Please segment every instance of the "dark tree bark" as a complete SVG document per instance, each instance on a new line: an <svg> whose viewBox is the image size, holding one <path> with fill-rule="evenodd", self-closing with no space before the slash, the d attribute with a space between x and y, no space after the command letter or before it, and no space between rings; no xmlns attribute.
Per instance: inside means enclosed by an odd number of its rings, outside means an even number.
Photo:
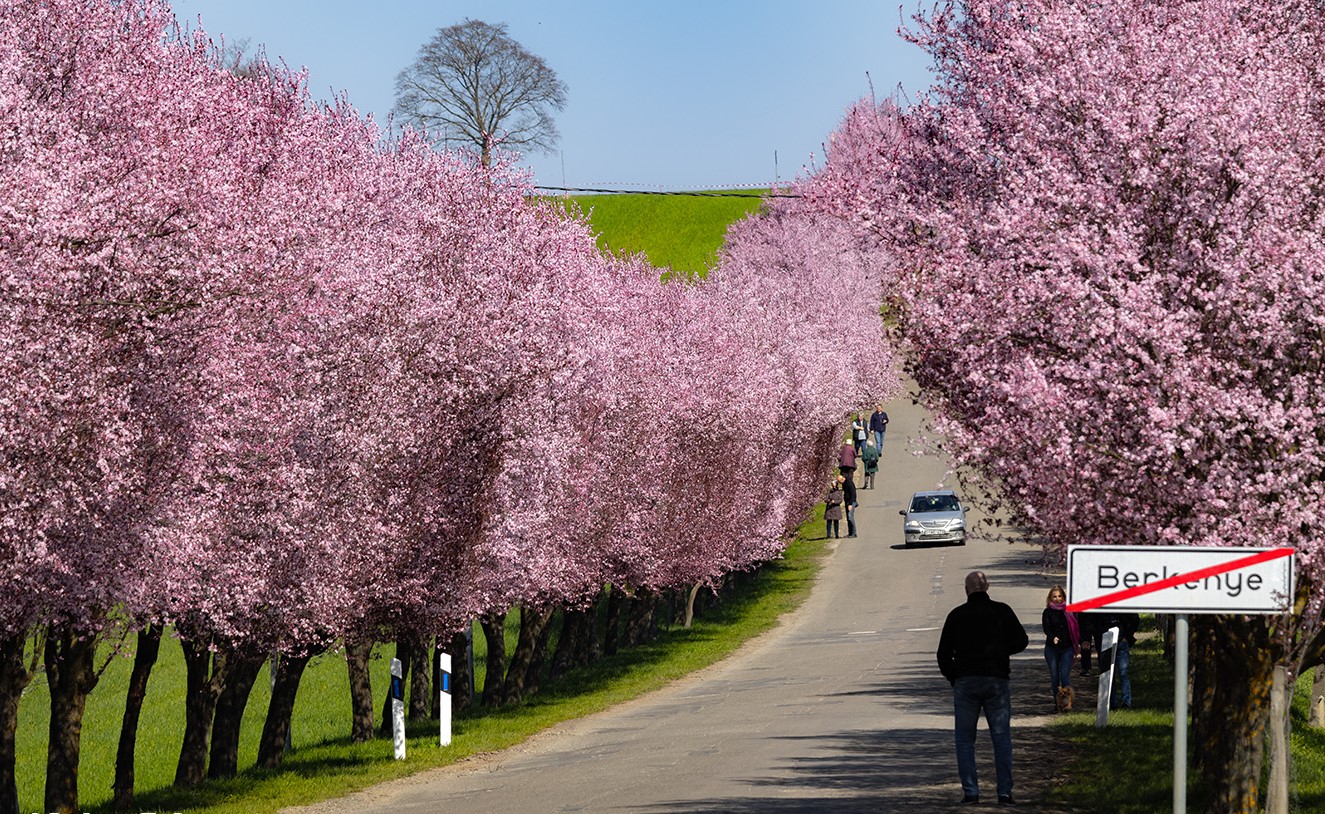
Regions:
<svg viewBox="0 0 1325 814"><path fill-rule="evenodd" d="M521 609L521 625L517 644L506 673L504 693L502 702L506 704L517 703L537 690L537 677L534 668L539 642L543 640L552 616L552 609L541 610L526 606Z"/></svg>
<svg viewBox="0 0 1325 814"><path fill-rule="evenodd" d="M16 783L16 733L19 701L32 676L32 671L25 663L26 635L21 633L0 639L0 814L20 814Z"/></svg>
<svg viewBox="0 0 1325 814"><path fill-rule="evenodd" d="M217 700L211 738L208 777L213 779L230 778L238 775L238 756L242 719L254 684L265 661L264 657L249 655L241 657L231 656L231 666L227 673L223 688Z"/></svg>
<svg viewBox="0 0 1325 814"><path fill-rule="evenodd" d="M407 720L414 722L428 721L430 707L431 685L431 673L429 658L433 648L430 640L426 639L421 643L414 643L411 647L412 664L410 670L409 694L407 700Z"/></svg>
<svg viewBox="0 0 1325 814"><path fill-rule="evenodd" d="M181 642L186 666L185 730L174 782L176 786L195 786L204 779L210 739L217 701L224 685L228 664L227 654L221 649L213 653L210 648L210 639L182 638Z"/></svg>
<svg viewBox="0 0 1325 814"><path fill-rule="evenodd" d="M453 714L469 709L472 700L473 680L469 667L469 650L472 646L471 637L463 630L451 635L448 651L452 657L452 672L451 685ZM472 624L467 628L472 632Z"/></svg>
<svg viewBox="0 0 1325 814"><path fill-rule="evenodd" d="M504 683L507 664L505 645L505 630L506 612L486 615L480 619L480 623L484 632L487 648L484 689L482 699L485 706L498 706L504 697Z"/></svg>
<svg viewBox="0 0 1325 814"><path fill-rule="evenodd" d="M374 739L374 711L369 664L372 647L372 642L345 642L345 654L348 672L352 714L352 725L351 738L353 742L364 742Z"/></svg>
<svg viewBox="0 0 1325 814"><path fill-rule="evenodd" d="M159 656L160 642L163 629L161 625L153 624L138 633L134 662L126 693L125 708L117 750L115 773L113 784L113 805L116 811L128 811L134 808L136 740L139 721L151 672Z"/></svg>
<svg viewBox="0 0 1325 814"><path fill-rule="evenodd" d="M625 599L623 591L617 585L611 585L608 590L606 619L603 643L603 653L608 656L615 655L618 651L620 622Z"/></svg>
<svg viewBox="0 0 1325 814"><path fill-rule="evenodd" d="M651 641L656 637L656 609L658 602L657 593L641 588L629 602L626 608L626 631L624 636L625 644L632 647Z"/></svg>
<svg viewBox="0 0 1325 814"><path fill-rule="evenodd" d="M529 698L538 693L541 688L543 677L546 673L548 651L551 645L552 635L555 625L556 611L551 609L548 613L548 619L542 626L535 641L533 655L525 676L523 698Z"/></svg>
<svg viewBox="0 0 1325 814"><path fill-rule="evenodd" d="M595 607L584 609L570 609L565 611L557 647L553 657L550 674L553 679L558 679L577 667L584 666L600 659L602 655L595 629L597 616Z"/></svg>
<svg viewBox="0 0 1325 814"><path fill-rule="evenodd" d="M50 631L46 640L44 661L50 694L50 712L45 799L45 812L78 812L78 777L81 742L81 727L87 696L97 683L98 677L94 667L96 636L80 636L69 629L57 628Z"/></svg>
<svg viewBox="0 0 1325 814"><path fill-rule="evenodd" d="M1199 728L1202 739L1196 742L1197 752L1203 755L1202 772L1212 791L1208 812L1216 814L1257 810L1273 674L1278 652L1270 624L1266 620L1249 617L1212 616L1202 618L1198 625L1215 629L1214 647L1204 647L1202 657L1208 660L1207 688L1203 693L1203 706L1197 711L1198 717L1207 718ZM1202 637L1209 644L1213 637Z"/></svg>
<svg viewBox="0 0 1325 814"><path fill-rule="evenodd" d="M311 655L292 656L282 655L279 660L275 684L260 740L257 764L260 768L269 769L279 768L283 760L291 723L292 714L300 681Z"/></svg>

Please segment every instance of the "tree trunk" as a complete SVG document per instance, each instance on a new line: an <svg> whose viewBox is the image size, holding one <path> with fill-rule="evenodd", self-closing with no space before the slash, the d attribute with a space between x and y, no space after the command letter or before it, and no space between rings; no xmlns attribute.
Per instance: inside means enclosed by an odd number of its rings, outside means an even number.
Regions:
<svg viewBox="0 0 1325 814"><path fill-rule="evenodd" d="M261 769L278 769L282 763L290 730L293 709L302 675L310 659L310 655L297 656L281 655L279 662L275 684L259 744L257 764Z"/></svg>
<svg viewBox="0 0 1325 814"><path fill-rule="evenodd" d="M374 736L374 723L371 679L368 665L372 649L372 642L345 642L345 653L349 682L352 713L352 727L351 736L352 742L364 742L372 740Z"/></svg>
<svg viewBox="0 0 1325 814"><path fill-rule="evenodd" d="M622 590L616 585L611 585L608 589L606 620L603 644L603 653L608 656L614 655L618 652L620 619L622 614L622 607L624 595Z"/></svg>
<svg viewBox="0 0 1325 814"><path fill-rule="evenodd" d="M113 805L116 811L128 811L134 808L136 740L140 716L152 668L158 659L163 629L161 625L153 624L138 633L134 662L126 693L125 708L117 750L113 794Z"/></svg>
<svg viewBox="0 0 1325 814"><path fill-rule="evenodd" d="M627 623L625 643L632 647L652 641L656 635L656 609L658 602L657 593L641 588L629 602L626 615Z"/></svg>
<svg viewBox="0 0 1325 814"><path fill-rule="evenodd" d="M1269 719L1270 769L1266 799L1266 814L1288 814L1290 793L1289 769L1291 762L1289 739L1289 715L1291 707L1292 686L1288 679L1286 667L1278 664L1273 671Z"/></svg>
<svg viewBox="0 0 1325 814"><path fill-rule="evenodd" d="M414 644L411 648L411 656L413 663L410 671L411 677L407 702L407 719L416 722L427 721L429 716L431 689L431 671L428 659L433 650L431 638L425 638L422 642Z"/></svg>
<svg viewBox="0 0 1325 814"><path fill-rule="evenodd" d="M1316 666L1313 671L1313 681L1309 714L1309 725L1314 728L1325 728L1325 666Z"/></svg>
<svg viewBox="0 0 1325 814"><path fill-rule="evenodd" d="M1212 791L1209 811L1213 814L1254 811L1257 807L1273 671L1279 656L1267 621L1245 617L1212 616L1202 622L1215 628L1215 646L1207 650L1206 657L1212 660L1209 699L1210 706L1202 711L1209 720L1202 730L1202 740L1197 743L1197 753L1204 753L1203 774Z"/></svg>
<svg viewBox="0 0 1325 814"><path fill-rule="evenodd" d="M210 648L210 639L186 639L181 640L186 666L185 730L174 782L175 786L192 786L202 782L205 776L208 749L217 701L224 685L228 659L225 651L217 650L214 654Z"/></svg>
<svg viewBox="0 0 1325 814"><path fill-rule="evenodd" d="M549 610L547 621L542 625L535 641L533 656L525 678L523 698L528 698L538 693L547 662L547 656L554 628L555 610Z"/></svg>
<svg viewBox="0 0 1325 814"><path fill-rule="evenodd" d="M485 615L480 620L487 646L484 687L482 699L485 706L498 706L504 697L504 681L507 663L505 648L505 630L506 612Z"/></svg>
<svg viewBox="0 0 1325 814"><path fill-rule="evenodd" d="M44 658L50 695L50 712L45 799L45 812L78 813L78 778L82 722L87 696L96 684L98 677L94 669L96 636L81 636L69 629L58 628L50 631L46 641Z"/></svg>
<svg viewBox="0 0 1325 814"><path fill-rule="evenodd" d="M245 657L231 656L231 665L216 704L211 739L208 777L213 779L230 778L238 775L238 754L242 721L252 688L265 661L262 657L250 656Z"/></svg>
<svg viewBox="0 0 1325 814"><path fill-rule="evenodd" d="M25 664L26 635L21 632L0 639L0 814L19 814L19 805L16 782L16 731L18 719L18 706L24 690L31 680L32 672Z"/></svg>
<svg viewBox="0 0 1325 814"><path fill-rule="evenodd" d="M698 594L702 587L703 583L697 581L689 590L687 598L683 628L691 629L695 613L695 602Z"/></svg>
<svg viewBox="0 0 1325 814"><path fill-rule="evenodd" d="M570 609L564 612L562 628L556 651L552 659L551 677L555 679L563 676L575 668L587 665L601 658L602 652L596 630L597 613L594 606L583 609Z"/></svg>
<svg viewBox="0 0 1325 814"><path fill-rule="evenodd" d="M473 678L469 670L472 628L472 624L465 629L451 635L448 652L452 655L452 676L451 681L453 714L469 709L472 700Z"/></svg>
<svg viewBox="0 0 1325 814"><path fill-rule="evenodd" d="M526 606L521 608L521 624L517 645L506 673L503 703L517 703L537 689L537 676L530 677L537 656L538 644L543 638L552 616L552 609L539 610Z"/></svg>
<svg viewBox="0 0 1325 814"><path fill-rule="evenodd" d="M412 652L412 645L406 640L396 641L395 656L401 663L402 676L401 681L402 687L407 686L413 661ZM380 731L386 737L391 737L393 732L392 715L392 699L390 693L388 677L388 689L385 694Z"/></svg>

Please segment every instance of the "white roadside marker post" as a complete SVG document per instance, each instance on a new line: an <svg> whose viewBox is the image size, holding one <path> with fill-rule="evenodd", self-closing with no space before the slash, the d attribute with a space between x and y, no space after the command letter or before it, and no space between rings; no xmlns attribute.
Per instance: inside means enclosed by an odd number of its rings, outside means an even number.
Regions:
<svg viewBox="0 0 1325 814"><path fill-rule="evenodd" d="M1116 646L1120 630L1116 627L1111 627L1103 634L1100 655L1101 670L1098 681L1096 727L1101 728L1107 726L1111 702L1111 695L1115 664ZM1102 666L1107 663L1107 668Z"/></svg>
<svg viewBox="0 0 1325 814"><path fill-rule="evenodd" d="M452 705L451 682L452 656L448 653L438 652L440 672L439 700L438 711L439 709L440 745L444 747L450 745L452 740Z"/></svg>
<svg viewBox="0 0 1325 814"><path fill-rule="evenodd" d="M390 664L391 683L390 688L394 753L395 759L402 760L406 757L405 728L403 692L403 669L401 661L394 657Z"/></svg>

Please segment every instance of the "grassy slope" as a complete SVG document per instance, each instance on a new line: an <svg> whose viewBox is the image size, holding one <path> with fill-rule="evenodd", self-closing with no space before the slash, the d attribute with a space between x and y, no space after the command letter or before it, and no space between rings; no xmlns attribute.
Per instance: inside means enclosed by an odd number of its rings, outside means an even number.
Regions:
<svg viewBox="0 0 1325 814"><path fill-rule="evenodd" d="M612 253L645 253L653 265L702 276L714 262L728 225L760 207L760 199L755 197L702 197L663 195L600 195L571 198L589 217L601 248Z"/></svg>
<svg viewBox="0 0 1325 814"><path fill-rule="evenodd" d="M819 550L799 544L782 564L767 570L749 604L731 603L714 619L700 620L692 631L671 631L659 644L622 654L565 686L515 710L458 719L455 745L446 751L434 748L437 733L429 727L412 732L409 761L391 761L389 741L350 745L348 683L343 660L332 653L312 661L301 684L293 723L295 752L288 756L285 772L265 773L251 769L270 694L265 672L256 685L245 713L240 754L241 777L226 783L210 783L186 795L170 788L182 738L184 669L179 644L167 637L149 685L137 750L137 784L140 810L271 811L283 806L317 800L483 751L505 748L554 723L610 706L718 659L769 626L807 593ZM645 252L654 263L690 273L704 273L721 245L727 226L758 206L760 199L629 195L580 198L580 207L591 215L601 245L617 251ZM119 657L113 658L89 699L83 730L79 796L85 811L104 806L109 802L115 752L134 641L130 637ZM18 780L21 811L40 811L44 781L49 696L40 673L22 697L18 738ZM390 647L371 663L376 700L382 702ZM483 636L475 636L481 682Z"/></svg>

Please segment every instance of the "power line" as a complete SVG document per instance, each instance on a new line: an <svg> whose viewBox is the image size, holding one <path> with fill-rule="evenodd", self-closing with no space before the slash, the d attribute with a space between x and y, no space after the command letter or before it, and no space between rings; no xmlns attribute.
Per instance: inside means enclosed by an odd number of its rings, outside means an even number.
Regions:
<svg viewBox="0 0 1325 814"><path fill-rule="evenodd" d="M765 194L749 192L723 192L677 191L630 190L618 189L554 187L538 185L535 189L546 191L613 194L652 195L705 197L765 198L801 198L800 194L786 193L769 193Z"/></svg>

